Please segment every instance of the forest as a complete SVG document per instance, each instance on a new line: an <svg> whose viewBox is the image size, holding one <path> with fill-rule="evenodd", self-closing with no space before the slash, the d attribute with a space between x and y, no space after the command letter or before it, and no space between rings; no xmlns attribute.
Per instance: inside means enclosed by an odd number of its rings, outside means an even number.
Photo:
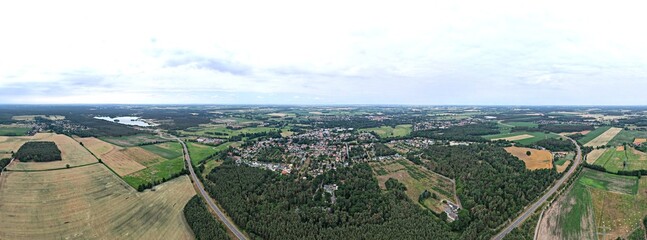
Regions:
<svg viewBox="0 0 647 240"><path fill-rule="evenodd" d="M11 159L9 158L2 158L4 159L0 159L0 170L7 166L11 161Z"/></svg>
<svg viewBox="0 0 647 240"><path fill-rule="evenodd" d="M451 127L447 129L440 129L417 131L411 133L411 137L423 137L440 140L457 141L485 142L488 141L480 136L483 136L481 135L496 134L500 133L497 125L493 123L483 123L481 124L475 124L460 126Z"/></svg>
<svg viewBox="0 0 647 240"><path fill-rule="evenodd" d="M506 152L502 148L487 144L474 144L467 146L432 146L424 150L422 158L430 160L427 167L431 170L456 180L457 194L463 205L463 208L469 210L468 220L462 218L457 225L453 226L456 230L463 230L463 238L470 239L487 239L494 234L494 229L515 215L543 192L559 175L553 170L526 170L524 163Z"/></svg>
<svg viewBox="0 0 647 240"><path fill-rule="evenodd" d="M547 138L549 139L545 139L541 140L529 145L528 147L532 147L537 146L546 148L548 150L555 152L567 152L571 151L572 152L576 151L576 146L571 142L567 140L563 140L551 138Z"/></svg>
<svg viewBox="0 0 647 240"><path fill-rule="evenodd" d="M380 190L368 164L358 164L351 167L333 170L315 178L299 179L295 176L285 176L266 170L244 166L236 166L230 162L214 169L207 177L205 188L222 206L238 226L242 228L254 239L457 239L461 234L451 231L450 226L430 211L423 208L409 200L401 188L393 188L387 191ZM340 188L335 192L336 200L333 205L330 193L323 192L322 185L336 183ZM392 181L390 185L402 186Z"/></svg>
<svg viewBox="0 0 647 240"><path fill-rule="evenodd" d="M186 220L197 240L209 240L230 239L223 225L215 219L211 213L207 209L201 197L196 195L186 204L183 211Z"/></svg>
<svg viewBox="0 0 647 240"><path fill-rule="evenodd" d="M61 152L58 148L54 142L44 141L30 141L32 142L27 142L21 146L19 150L15 153L13 157L23 162L42 162L57 161L62 160L61 156Z"/></svg>

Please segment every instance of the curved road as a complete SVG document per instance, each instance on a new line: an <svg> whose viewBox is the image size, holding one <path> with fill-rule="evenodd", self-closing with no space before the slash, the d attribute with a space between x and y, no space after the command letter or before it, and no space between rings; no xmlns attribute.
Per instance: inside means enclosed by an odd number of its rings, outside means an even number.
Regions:
<svg viewBox="0 0 647 240"><path fill-rule="evenodd" d="M189 156L187 148L184 142L178 138L173 136L175 140L179 141L183 147L184 157L189 169L190 175L194 183L198 188L200 193L209 206L217 215L220 219L225 225L237 238L242 240L246 240L247 238L225 215L221 209L215 204L213 200L205 190L202 184L193 169L190 156Z"/></svg>
<svg viewBox="0 0 647 240"><path fill-rule="evenodd" d="M573 166L569 170L557 183L536 202L529 207L517 218L497 235L491 239L496 240L500 240L502 239L515 228L522 224L525 220L535 212L539 207L565 183L571 176L575 171L581 162L582 160L582 153L580 147L574 139L568 138L572 142L576 145L577 149L577 155L574 162Z"/></svg>

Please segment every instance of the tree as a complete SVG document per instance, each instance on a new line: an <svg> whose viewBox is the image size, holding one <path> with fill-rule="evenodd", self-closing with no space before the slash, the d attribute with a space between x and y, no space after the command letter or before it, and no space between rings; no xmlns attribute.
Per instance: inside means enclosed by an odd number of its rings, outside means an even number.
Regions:
<svg viewBox="0 0 647 240"><path fill-rule="evenodd" d="M527 156L531 156L532 152L531 154L531 151L527 151L526 154Z"/></svg>

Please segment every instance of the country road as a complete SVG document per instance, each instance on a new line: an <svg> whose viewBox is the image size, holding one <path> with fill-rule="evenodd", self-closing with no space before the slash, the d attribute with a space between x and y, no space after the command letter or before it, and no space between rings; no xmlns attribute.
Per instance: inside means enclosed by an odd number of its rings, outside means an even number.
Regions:
<svg viewBox="0 0 647 240"><path fill-rule="evenodd" d="M231 232L239 239L247 239L247 237L237 228L235 224L230 221L221 210L214 202L212 198L209 195L204 189L203 185L200 181L193 169L190 156L187 149L186 145L183 141L178 138L173 136L175 140L179 141L183 147L184 157L189 169L190 175L191 178L198 188L200 193L209 206L217 215L220 219Z"/></svg>
<svg viewBox="0 0 647 240"><path fill-rule="evenodd" d="M573 166L569 170L562 178L557 181L558 182L536 202L529 207L518 217L498 234L491 239L495 240L501 240L515 228L522 224L526 219L530 216L552 195L566 182L576 170L582 160L582 153L580 147L574 139L568 138L572 142L576 145L577 149L577 154Z"/></svg>

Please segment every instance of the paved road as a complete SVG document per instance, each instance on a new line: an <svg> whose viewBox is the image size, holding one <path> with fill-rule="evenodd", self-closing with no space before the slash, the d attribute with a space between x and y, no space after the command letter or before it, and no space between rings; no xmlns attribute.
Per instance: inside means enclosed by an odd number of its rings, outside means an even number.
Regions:
<svg viewBox="0 0 647 240"><path fill-rule="evenodd" d="M575 161L573 165L565 175L547 192L536 202L529 207L516 219L508 226L499 233L499 234L492 238L494 240L500 240L502 239L515 228L522 224L525 220L535 212L546 200L558 190L575 171L581 162L582 160L582 153L580 147L574 139L568 138L571 142L576 145L577 149L577 155Z"/></svg>
<svg viewBox="0 0 647 240"><path fill-rule="evenodd" d="M206 201L211 209L215 212L220 219L225 225L238 239L245 240L247 239L245 235L228 219L220 208L215 204L213 200L205 190L202 184L193 169L190 156L189 156L187 148L184 142L178 138L174 138L182 144L184 153L184 157L189 169L190 175L193 181L197 186L202 196Z"/></svg>

